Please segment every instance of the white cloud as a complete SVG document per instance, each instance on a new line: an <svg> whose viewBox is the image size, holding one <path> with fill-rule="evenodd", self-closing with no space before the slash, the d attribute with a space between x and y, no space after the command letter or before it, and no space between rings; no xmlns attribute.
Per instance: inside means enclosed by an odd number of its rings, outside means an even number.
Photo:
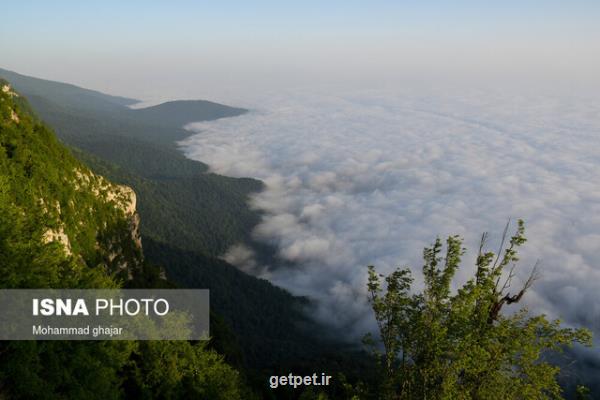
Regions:
<svg viewBox="0 0 600 400"><path fill-rule="evenodd" d="M247 246L242 244L237 244L230 247L227 251L222 258L227 262L231 264L236 266L242 270L248 273L254 274L258 272L259 267L255 259L255 255L254 251Z"/></svg>
<svg viewBox="0 0 600 400"><path fill-rule="evenodd" d="M256 177L265 181L267 189L252 199L252 205L266 213L263 222L255 229L256 238L275 245L282 259L295 262L292 267L271 268L262 274L297 295L308 295L320 301L315 317L360 336L372 323L365 297L366 265L376 264L382 272L389 272L396 266L410 265L419 277L422 249L440 235L461 234L470 248L475 248L482 231L490 231L494 246L508 217L526 219L529 240L522 254L523 277L538 258L542 260L543 278L528 298L528 304L537 311L565 319L567 323L587 322L600 334L600 289L600 267L597 257L600 239L600 99L534 95L504 91L410 92L400 93L287 93L254 99L261 109L242 117L191 125L199 133L182 143L188 156L208 163L214 171L227 175ZM469 252L458 279L465 279L472 271L473 252ZM233 248L225 258L235 263L241 249ZM241 265L249 265L248 258L241 257Z"/></svg>

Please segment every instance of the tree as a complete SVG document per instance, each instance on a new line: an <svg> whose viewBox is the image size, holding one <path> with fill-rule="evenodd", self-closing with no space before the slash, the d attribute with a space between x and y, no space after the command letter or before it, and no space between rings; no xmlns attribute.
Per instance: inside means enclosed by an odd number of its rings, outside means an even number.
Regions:
<svg viewBox="0 0 600 400"><path fill-rule="evenodd" d="M498 254L484 250L488 235L483 234L479 248L474 276L455 292L451 285L465 251L461 237L452 236L447 239L445 256L442 257L443 242L438 238L431 247L425 248L423 269L424 287L420 293L411 294L413 279L408 268L398 269L386 277L378 274L373 266L369 266L368 293L378 326L381 345L369 334L364 341L373 349L383 371L382 397L389 399L553 399L562 398L561 389L557 382L559 368L543 360L543 354L552 351L559 352L575 343L591 346L591 333L585 329L563 328L559 319L550 321L543 315L531 315L525 307L512 313L503 312L506 306L519 303L539 276L537 263L522 286L515 293L510 290L515 278L518 258L517 249L526 242L523 221L519 220L515 234L509 240L507 234L509 223L505 228Z"/></svg>
<svg viewBox="0 0 600 400"><path fill-rule="evenodd" d="M154 398L169 399L188 398L211 399L249 399L253 396L244 385L238 372L223 361L223 357L214 351L207 348L206 343L200 342L195 344L185 341L141 341L136 343L135 348L130 358L130 362L124 383L126 398L139 398L150 399Z"/></svg>
<svg viewBox="0 0 600 400"><path fill-rule="evenodd" d="M106 198L104 179L93 174L61 145L50 130L31 113L24 99L0 90L0 288L115 288L121 286L120 267L115 271L109 267L123 261L128 266L143 266L141 250L132 237L132 228L122 209ZM225 363L222 356L207 347L207 343L192 343L185 341L0 341L0 399L86 399L157 398L248 399L253 398L237 371ZM47 232L58 229L68 237L69 252L60 241L47 241ZM158 283L159 268L142 269L146 274L139 285ZM0 87L8 84L0 79Z"/></svg>

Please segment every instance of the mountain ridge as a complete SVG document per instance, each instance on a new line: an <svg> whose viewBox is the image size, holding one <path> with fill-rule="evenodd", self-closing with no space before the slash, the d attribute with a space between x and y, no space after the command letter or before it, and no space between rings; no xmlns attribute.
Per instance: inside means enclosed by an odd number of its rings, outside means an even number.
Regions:
<svg viewBox="0 0 600 400"><path fill-rule="evenodd" d="M42 79L21 74L8 70L0 68L0 76L11 82L11 84L27 97L33 106L40 109L43 117L47 107L60 105L58 112L62 108L77 110L81 117L101 115L105 118L118 118L121 124L130 125L143 125L146 131L146 138L140 135L141 139L159 140L163 144L171 143L189 136L189 132L184 129L184 125L194 122L236 116L246 113L247 109L228 106L206 100L176 100L163 102L156 105L140 108L130 108L129 106L139 103L137 99L111 95L95 90L80 87L72 84ZM156 126L160 126L162 135L155 134ZM168 129L168 134L161 130Z"/></svg>
<svg viewBox="0 0 600 400"><path fill-rule="evenodd" d="M27 97L31 95L47 95L51 92L57 101L69 101L74 98L78 101L80 106L88 106L90 101L98 100L120 106L127 106L139 103L138 99L129 98L120 96L109 95L99 91L91 89L82 88L77 85L24 75L7 69L0 68L0 75L9 82L14 87L20 87L19 91ZM95 103L95 107L100 103ZM80 102L83 98L83 103Z"/></svg>
<svg viewBox="0 0 600 400"><path fill-rule="evenodd" d="M164 125L164 124L172 126L175 125L183 127L188 124L199 121L212 120L242 115L249 111L247 109L227 106L206 100L174 100L160 103L156 105L147 107L130 109L131 115L135 118L140 118L148 122Z"/></svg>
<svg viewBox="0 0 600 400"><path fill-rule="evenodd" d="M267 306L276 298L282 313L294 317L285 320L289 342L294 343L293 337L307 346L306 329L299 329L300 325L308 326L308 331L317 329L300 311L305 305L305 300L299 299L270 283L246 274L219 258L230 246L240 242L253 245L252 230L260 222L261 214L249 208L247 201L250 195L262 189L262 181L246 178L232 178L209 173L206 165L186 158L171 141L177 134L190 135L184 129L173 126L166 128L162 125L142 124L123 116L122 112L110 113L104 107L97 113L67 106L76 102L76 97L62 105L48 92L45 97L37 96L32 102L33 107L54 129L61 140L75 149L74 154L97 173L106 176L114 182L132 187L138 196L138 209L142 220L141 229L142 241L153 244L147 261L164 266L167 277L172 278L183 287L202 287L203 283L215 285L212 296L216 304L224 306L216 312L224 315L229 323L237 327L237 333L248 350L256 345L246 340L250 331L255 338L263 337L261 348L267 348L276 341L282 325L281 315L264 314L260 323L250 311L240 314L241 310L232 306L231 297L234 292L242 303ZM294 354L302 358L302 346L294 345L294 349L273 345L274 352ZM221 269L212 267L220 265L228 271L214 280L208 274L196 272L197 267L218 273ZM270 362L265 355L254 354L246 362L264 364ZM270 253L269 249L256 244L256 248L264 254ZM36 84L35 80L22 85L27 89ZM244 281L241 292L237 285ZM42 92L34 87L30 92ZM170 103L167 108L182 103ZM172 130L179 130L175 136Z"/></svg>
<svg viewBox="0 0 600 400"><path fill-rule="evenodd" d="M168 284L161 276L161 268L145 262L138 230L139 220L136 210L136 196L131 188L113 183L103 176L93 172L56 138L51 129L36 117L23 96L13 90L7 82L0 80L0 288L5 289L57 288L108 289L128 287L163 288ZM192 398L239 399L254 398L236 369L225 363L210 342L193 343L186 341L4 341L0 343L0 397L14 399L44 398L49 399ZM221 332L224 328L216 325L214 331Z"/></svg>

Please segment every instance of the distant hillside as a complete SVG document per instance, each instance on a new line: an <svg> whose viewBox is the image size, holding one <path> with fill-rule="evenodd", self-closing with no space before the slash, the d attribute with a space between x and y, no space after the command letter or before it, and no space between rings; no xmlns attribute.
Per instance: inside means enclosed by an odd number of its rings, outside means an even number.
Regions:
<svg viewBox="0 0 600 400"><path fill-rule="evenodd" d="M232 117L248 112L244 109L225 106L220 104L202 100L187 100L185 101L173 101L146 108L130 110L133 116L142 120L147 123L181 127L191 122L217 119L225 117Z"/></svg>
<svg viewBox="0 0 600 400"><path fill-rule="evenodd" d="M73 121L77 121L76 128L82 128L75 135L95 135L108 133L176 147L174 142L189 136L189 132L183 129L184 125L192 122L209 120L240 115L248 111L247 110L202 100L173 101L142 109L131 109L127 106L139 102L139 100L109 95L96 91L82 88L69 84L30 77L0 68L0 76L9 81L21 93L26 97L40 116L58 130L60 137L70 133L62 133L71 126Z"/></svg>
<svg viewBox="0 0 600 400"><path fill-rule="evenodd" d="M55 103L70 107L75 107L83 109L100 110L115 110L125 106L137 103L140 100L108 95L97 91L81 88L74 85L25 76L18 73L0 68L0 76L10 82L12 86L29 99L30 103L32 98L41 97L46 99L51 98Z"/></svg>

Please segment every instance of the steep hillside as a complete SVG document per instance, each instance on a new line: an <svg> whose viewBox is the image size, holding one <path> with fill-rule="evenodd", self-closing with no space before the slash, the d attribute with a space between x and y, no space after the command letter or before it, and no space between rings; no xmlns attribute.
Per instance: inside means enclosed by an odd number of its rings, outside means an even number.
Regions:
<svg viewBox="0 0 600 400"><path fill-rule="evenodd" d="M108 272L107 276L117 279L126 279L140 269L143 261L138 227L139 221L136 209L136 196L131 188L111 183L103 177L93 173L58 142L50 130L45 126L30 112L27 102L4 81L0 81L0 190L3 218L13 222L2 221L3 228L13 232L4 232L5 246L9 246L9 233L18 238L28 234L37 239L32 246L49 247L60 260L86 267L81 271L92 269ZM2 252L8 259L2 264L4 268L21 260L11 252ZM35 286L52 286L54 282L30 275L36 281ZM15 280L10 287L24 285L29 288L33 282ZM22 248L24 258L36 253ZM3 278L9 278L12 274L2 274ZM42 270L41 275L47 275L48 271Z"/></svg>
<svg viewBox="0 0 600 400"><path fill-rule="evenodd" d="M135 194L129 187L114 184L98 174L93 173L56 139L51 130L33 115L26 101L5 81L0 81L0 288L113 288L134 282L138 285L152 281L148 278L150 267L143 261ZM43 398L52 399L192 398L247 399L253 396L244 385L238 372L225 363L220 355L207 347L207 343L172 342L44 341L7 342L0 342L0 398L21 399Z"/></svg>
<svg viewBox="0 0 600 400"><path fill-rule="evenodd" d="M113 180L133 187L139 196L139 211L144 221L142 225L142 234L157 241L175 243L183 249L198 251L214 256L222 255L229 246L239 241L250 242L252 229L259 221L260 215L247 207L247 199L250 194L262 188L261 182L251 179L240 179L221 176L206 172L204 165L184 158L175 149L165 148L153 143L132 143L130 139L112 135L104 135L85 138L78 136L70 138L69 143L84 151L75 154L93 168ZM108 161L113 165L101 164L100 160ZM97 157L87 157L91 153Z"/></svg>
<svg viewBox="0 0 600 400"><path fill-rule="evenodd" d="M142 220L141 234L155 240L174 244L186 250L200 251L213 256L221 255L232 244L251 241L250 233L260 219L260 215L246 206L247 195L262 188L261 182L251 179L235 179L207 173L207 165L185 158L177 149L174 142L190 134L182 128L183 123L217 116L232 115L243 110L207 102L173 102L143 110L132 110L122 105L120 99L70 85L28 77L0 69L0 77L12 76L16 88L27 96L36 112L44 121L52 126L62 141L119 167L103 171L109 178L132 187L139 196L139 210ZM166 118L167 113L177 117L173 120ZM129 179L133 176L140 179ZM158 119L160 124L154 123Z"/></svg>

